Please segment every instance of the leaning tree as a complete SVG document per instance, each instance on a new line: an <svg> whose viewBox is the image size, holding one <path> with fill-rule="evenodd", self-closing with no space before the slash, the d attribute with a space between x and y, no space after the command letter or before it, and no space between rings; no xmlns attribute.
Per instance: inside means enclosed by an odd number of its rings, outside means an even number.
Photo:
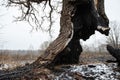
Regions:
<svg viewBox="0 0 120 80"><path fill-rule="evenodd" d="M60 13L61 14L60 19L60 32L58 36L48 47L45 51L36 61L31 64L32 66L32 68L38 67L44 66L50 69L54 69L55 64L56 65L65 64L74 64L79 62L79 57L82 51L82 48L79 41L81 39L85 40L89 38L91 35L95 33L95 30L97 30L101 32L103 34L108 35L109 31L109 26L108 28L109 22L109 21L105 13L104 8L104 0L62 0L61 2L58 0L59 3L62 3L62 9ZM34 11L36 11L35 5L43 4L43 5L45 9L47 4L48 6L49 4L50 10L48 18L50 22L50 28L49 28L50 30L53 23L52 18L52 12L55 10L52 4L53 1L54 3L54 0L8 0L8 6L15 4L15 6L19 6L23 13L21 19L24 20L28 20L29 23L31 19L32 20L35 21L36 26L39 26L37 22L41 22L38 19L39 16L35 15ZM43 19L45 18L43 17L40 18ZM39 24L41 25L42 22ZM18 74L19 76L21 75L19 74ZM55 5L57 5L56 3ZM40 20L42 21L44 20ZM26 68L28 68L27 66ZM4 79L3 77L2 79ZM26 71L27 73L27 70ZM22 72L21 73L22 75Z"/></svg>

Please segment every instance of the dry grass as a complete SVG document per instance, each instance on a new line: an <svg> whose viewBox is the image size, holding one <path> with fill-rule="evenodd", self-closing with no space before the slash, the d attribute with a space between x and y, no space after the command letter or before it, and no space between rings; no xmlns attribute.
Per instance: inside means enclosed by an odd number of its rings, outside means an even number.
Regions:
<svg viewBox="0 0 120 80"><path fill-rule="evenodd" d="M39 54L35 55L37 54L30 52L32 53L23 54L19 54L19 50L18 52L18 54L16 50L14 54L13 52L12 54L8 51L4 51L0 53L0 64L6 64L13 67L12 68L14 67L21 66L22 66L28 63L32 63L34 61L38 58L40 54Z"/></svg>
<svg viewBox="0 0 120 80"><path fill-rule="evenodd" d="M38 55L30 54L20 55L22 54L2 54L4 55L0 55L0 61L16 61L29 60L35 60L36 58L37 56L38 58Z"/></svg>
<svg viewBox="0 0 120 80"><path fill-rule="evenodd" d="M109 53L105 52L100 53L98 52L83 52L80 56L80 63L86 64L89 63L97 63L106 62L108 60L115 60Z"/></svg>
<svg viewBox="0 0 120 80"><path fill-rule="evenodd" d="M0 64L3 64L1 63L5 64L4 63L9 64L10 64L15 67L18 66L25 65L26 63L30 63L36 60L39 56L39 54L37 54L37 55L33 53L25 54L9 54L9 52L5 53L0 53ZM110 54L106 52L101 52L103 53L99 52L101 53L97 52L92 52L88 51L90 52L82 52L80 56L80 64L96 63L99 63L104 62L108 60L114 59Z"/></svg>

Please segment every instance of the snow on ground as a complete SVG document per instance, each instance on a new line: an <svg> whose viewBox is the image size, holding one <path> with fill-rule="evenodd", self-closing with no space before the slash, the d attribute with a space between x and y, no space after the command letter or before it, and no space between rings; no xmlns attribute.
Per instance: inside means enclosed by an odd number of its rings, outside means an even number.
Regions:
<svg viewBox="0 0 120 80"><path fill-rule="evenodd" d="M84 80L120 80L116 78L119 76L120 76L120 73L113 70L113 68L117 68L117 65L115 63L109 64L108 65L101 63L97 63L99 64L93 64L81 65L77 65L71 66L70 70L69 68L67 72L64 72L60 74L60 75L55 78L55 80L61 80L61 78L64 80L76 80L72 77L68 75L70 74L66 73L69 72L69 73L72 72L76 73L76 72L82 75L83 78L84 76Z"/></svg>
<svg viewBox="0 0 120 80"><path fill-rule="evenodd" d="M24 66L26 64L32 63L34 61L32 60L25 60L27 61L23 60L25 61L15 61L11 62L13 61L9 62L5 62L7 63L3 62L5 63L0 62L0 70L12 69L18 66Z"/></svg>
<svg viewBox="0 0 120 80"><path fill-rule="evenodd" d="M110 67L104 64L90 64L88 65L74 66L72 70L70 71L74 72L78 72L82 74L83 76L88 77L92 77L96 79L94 80L118 80L114 78L118 76L116 75L120 75L120 73L116 72L112 70L112 67Z"/></svg>
<svg viewBox="0 0 120 80"><path fill-rule="evenodd" d="M11 66L7 64L0 64L0 70L7 69Z"/></svg>
<svg viewBox="0 0 120 80"><path fill-rule="evenodd" d="M103 64L105 63L92 63L94 64L79 65L70 65L67 67L61 67L61 69L65 70L61 72L57 72L56 71L57 75L56 74L53 80L76 80L74 76L74 74L70 75L72 74L70 73L76 73L80 75L77 75L83 78L82 80L114 80L120 80L120 78L119 79L117 78L120 77L120 74L120 72L115 71L114 68L117 68L117 64L115 63ZM0 70L8 69L12 67L12 65L8 64L0 64ZM77 80L81 80L81 79L78 78Z"/></svg>

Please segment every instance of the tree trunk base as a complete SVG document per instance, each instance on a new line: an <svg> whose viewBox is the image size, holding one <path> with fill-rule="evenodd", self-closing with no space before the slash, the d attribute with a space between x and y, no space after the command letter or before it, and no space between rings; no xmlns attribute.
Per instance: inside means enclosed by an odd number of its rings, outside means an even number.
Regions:
<svg viewBox="0 0 120 80"><path fill-rule="evenodd" d="M62 52L59 53L51 63L52 65L56 65L69 64L75 64L79 63L79 57L82 51L82 48L80 44L79 40L76 40L73 38Z"/></svg>

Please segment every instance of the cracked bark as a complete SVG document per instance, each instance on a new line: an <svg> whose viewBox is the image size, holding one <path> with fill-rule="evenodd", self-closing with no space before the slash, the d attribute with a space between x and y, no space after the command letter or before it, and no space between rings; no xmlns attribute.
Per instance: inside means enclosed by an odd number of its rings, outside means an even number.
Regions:
<svg viewBox="0 0 120 80"><path fill-rule="evenodd" d="M38 64L43 60L47 60L45 62L49 63L48 64L52 62L56 56L58 54L64 50L71 40L73 36L73 23L71 21L72 14L71 14L74 8L74 6L70 4L69 5L69 0L63 0L63 5L61 15L60 21L60 25L61 29L60 28L60 33L57 38L53 41L45 51L45 53L38 58L34 63L35 65L36 63Z"/></svg>

